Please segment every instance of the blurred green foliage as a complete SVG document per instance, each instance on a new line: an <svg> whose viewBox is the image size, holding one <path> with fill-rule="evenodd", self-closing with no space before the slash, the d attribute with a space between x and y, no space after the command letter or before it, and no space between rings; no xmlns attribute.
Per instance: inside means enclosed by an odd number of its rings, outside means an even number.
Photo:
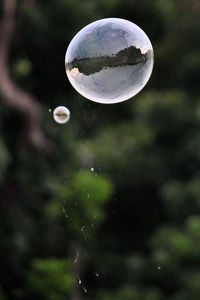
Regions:
<svg viewBox="0 0 200 300"><path fill-rule="evenodd" d="M54 153L47 155L28 146L23 138L24 123L20 114L2 104L0 111L0 242L0 299L53 299L124 300L200 300L200 294L200 142L200 86L198 82L200 71L200 0L154 0L129 1L115 0L110 1L50 0L46 1L33 1L31 8L23 2L18 1L17 24L10 57L10 71L13 81L40 99L43 132L54 143ZM67 46L77 31L92 21L108 17L125 18L139 25L150 36L155 52L155 64L152 76L146 87L134 99L115 105L102 105L85 100L73 90L66 78L64 67L64 57ZM59 105L65 105L71 110L71 120L64 127L55 123L49 110Z"/></svg>
<svg viewBox="0 0 200 300"><path fill-rule="evenodd" d="M65 261L60 259L46 259L44 260L38 259L33 261L31 270L27 276L27 281L31 293L31 288L35 297L39 297L43 299L53 299L51 300L60 299L58 300L66 299L67 295L72 284L72 279L70 276L69 267ZM30 294L29 297L34 299L33 294Z"/></svg>
<svg viewBox="0 0 200 300"><path fill-rule="evenodd" d="M104 210L105 202L107 202L111 195L113 189L111 184L109 180L104 177L85 170L83 170L73 175L69 185L66 181L64 184L57 184L54 189L54 199L47 204L46 210L49 217L59 218L61 210L65 218L70 218L70 223L67 225L69 230L75 238L76 234L79 239L82 234L82 230L90 224L90 227L95 225L99 223L102 219L104 215ZM88 235L90 232L89 228L87 228Z"/></svg>

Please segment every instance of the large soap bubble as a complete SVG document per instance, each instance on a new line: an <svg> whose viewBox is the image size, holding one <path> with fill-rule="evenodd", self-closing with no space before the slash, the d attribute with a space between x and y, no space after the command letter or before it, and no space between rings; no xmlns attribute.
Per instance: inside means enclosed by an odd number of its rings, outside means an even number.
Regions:
<svg viewBox="0 0 200 300"><path fill-rule="evenodd" d="M91 23L78 32L69 45L65 58L65 66L67 75L72 85L80 94L89 99L96 102L110 104L124 101L136 95L146 84L151 74L153 66L153 49L150 40L141 28L129 21L117 18L107 18Z"/></svg>

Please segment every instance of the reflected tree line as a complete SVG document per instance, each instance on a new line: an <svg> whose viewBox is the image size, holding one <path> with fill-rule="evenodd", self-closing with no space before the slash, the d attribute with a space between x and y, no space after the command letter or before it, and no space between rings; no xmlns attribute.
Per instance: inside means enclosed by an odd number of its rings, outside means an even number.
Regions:
<svg viewBox="0 0 200 300"><path fill-rule="evenodd" d="M133 46L130 46L110 56L108 55L93 57L92 58L88 57L82 58L80 59L76 58L74 59L70 62L65 64L66 70L72 71L70 70L77 68L79 72L84 74L84 75L88 76L101 71L103 69L117 67L136 65L142 63L142 64L146 63L150 50L143 54L140 48L137 48Z"/></svg>

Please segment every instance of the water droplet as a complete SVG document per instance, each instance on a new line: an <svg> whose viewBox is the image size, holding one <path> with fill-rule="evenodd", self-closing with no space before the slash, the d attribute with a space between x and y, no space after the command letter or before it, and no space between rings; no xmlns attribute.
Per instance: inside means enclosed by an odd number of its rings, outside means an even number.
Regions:
<svg viewBox="0 0 200 300"><path fill-rule="evenodd" d="M64 214L65 218L66 218L70 217L68 216L65 208L63 206L62 211Z"/></svg>
<svg viewBox="0 0 200 300"><path fill-rule="evenodd" d="M79 256L79 251L77 249L77 252L76 257L74 263L75 261L75 265L77 263Z"/></svg>
<svg viewBox="0 0 200 300"><path fill-rule="evenodd" d="M80 286L82 282L78 273L77 276L78 283Z"/></svg>
<svg viewBox="0 0 200 300"><path fill-rule="evenodd" d="M150 40L142 29L135 24L129 21L117 18L107 18L91 23L78 32L69 45L65 57L65 67L68 78L73 87L83 96L95 102L104 103L116 103L124 101L136 95L145 85L149 79L153 68L153 49Z"/></svg>
<svg viewBox="0 0 200 300"><path fill-rule="evenodd" d="M58 106L57 109L56 107L53 113L53 116L55 121L60 124L63 124L69 121L70 117L70 112L66 107L62 106Z"/></svg>
<svg viewBox="0 0 200 300"><path fill-rule="evenodd" d="M99 275L95 270L95 273L96 277L99 277Z"/></svg>

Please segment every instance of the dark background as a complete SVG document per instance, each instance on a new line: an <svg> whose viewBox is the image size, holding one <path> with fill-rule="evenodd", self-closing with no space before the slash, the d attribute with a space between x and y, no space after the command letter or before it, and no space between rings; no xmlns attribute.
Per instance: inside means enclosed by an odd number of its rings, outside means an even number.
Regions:
<svg viewBox="0 0 200 300"><path fill-rule="evenodd" d="M25 1L3 0L0 4L0 168L0 299L97 300L200 300L200 91L200 0L131 0L127 1L119 0L71 0ZM155 50L155 63L153 73L148 83L142 91L132 99L115 105L103 105L86 100L73 89L66 77L64 66L64 58L67 47L74 35L90 22L107 17L117 17L129 20L140 26L149 36ZM54 122L51 111L58 105L65 105L71 110L71 119L65 126Z"/></svg>

